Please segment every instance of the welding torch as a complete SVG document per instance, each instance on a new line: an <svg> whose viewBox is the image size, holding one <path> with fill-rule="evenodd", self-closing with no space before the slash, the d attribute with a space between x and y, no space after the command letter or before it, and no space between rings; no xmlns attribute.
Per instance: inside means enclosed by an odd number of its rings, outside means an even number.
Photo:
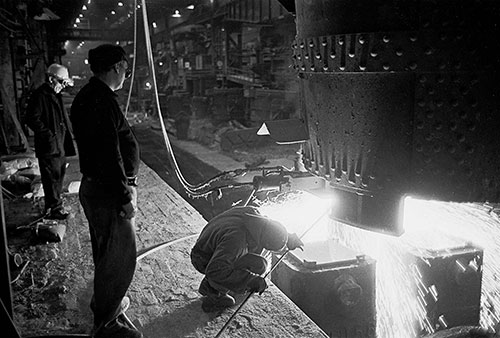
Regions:
<svg viewBox="0 0 500 338"><path fill-rule="evenodd" d="M219 331L214 338L219 338L221 335L229 325L236 315L242 308L247 302L255 292L249 292L249 293L239 306ZM299 239L302 239L309 231L313 229L316 224L331 210L328 208L299 236ZM265 274L263 278L267 278L270 274L285 257L291 250L287 248L273 265L269 271ZM328 335L321 331L324 336L328 338Z"/></svg>

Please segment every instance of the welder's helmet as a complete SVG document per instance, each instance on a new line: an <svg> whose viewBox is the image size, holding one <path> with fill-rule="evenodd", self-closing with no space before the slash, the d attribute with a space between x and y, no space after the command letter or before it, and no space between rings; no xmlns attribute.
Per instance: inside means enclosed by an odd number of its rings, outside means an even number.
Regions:
<svg viewBox="0 0 500 338"><path fill-rule="evenodd" d="M65 66L56 63L52 63L48 68L46 72L47 75L55 78L59 81L66 86L73 86L74 84L73 80L70 78L68 70Z"/></svg>
<svg viewBox="0 0 500 338"><path fill-rule="evenodd" d="M273 251L279 251L283 249L287 243L288 235L286 228L280 223L276 221L269 219L266 223L262 230L261 237L261 242L263 247L268 250Z"/></svg>

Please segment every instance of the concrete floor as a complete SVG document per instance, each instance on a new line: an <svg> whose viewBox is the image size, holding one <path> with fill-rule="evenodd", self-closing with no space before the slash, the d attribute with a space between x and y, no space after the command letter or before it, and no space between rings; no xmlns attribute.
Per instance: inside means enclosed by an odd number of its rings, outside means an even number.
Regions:
<svg viewBox="0 0 500 338"><path fill-rule="evenodd" d="M65 205L72 215L66 222L66 233L62 242L43 244L33 242L29 231L12 231L16 226L27 224L38 212L33 200L9 201L6 206L6 221L9 229L9 249L20 254L30 262L22 275L12 286L15 323L22 337L46 334L85 334L90 332L92 319L89 304L92 293L93 266L87 224L76 194L66 194ZM194 270L189 261L189 251L195 240L195 236L156 252L138 262L136 273L128 294L131 300L128 316L147 338L170 337L215 337L235 309L221 313L208 314L201 311L201 303L197 289L202 276ZM189 203L166 182L171 173L162 156L163 147L157 133L152 133L150 127L138 125L136 129L141 145L143 160L139 175L140 185L138 191L137 239L139 252L164 242L179 239L199 232L210 217L210 205L214 206L215 201L209 201L209 207L205 208L206 218ZM269 289L261 295L252 296L225 331L222 337L324 337L322 331L271 283ZM210 153L209 149L203 149L189 141L176 142L176 147L190 154L183 163L201 172L201 176L214 174L222 170L208 165L201 166L197 159ZM71 158L66 183L80 180L77 158ZM227 158L223 160L211 153L210 158L219 164L226 163L228 168L242 165Z"/></svg>

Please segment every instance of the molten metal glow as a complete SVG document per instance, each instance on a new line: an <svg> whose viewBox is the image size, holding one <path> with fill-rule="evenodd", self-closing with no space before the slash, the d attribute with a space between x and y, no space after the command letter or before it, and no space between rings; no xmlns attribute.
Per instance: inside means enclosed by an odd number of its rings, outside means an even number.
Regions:
<svg viewBox="0 0 500 338"><path fill-rule="evenodd" d="M300 192L291 194L285 194L271 201L267 199L259 208L262 214L267 216L280 222L286 227L289 233L295 233L300 236L315 222L317 218L330 208L332 204L332 200L326 199L322 199L306 192ZM312 242L327 238L329 219L326 215L302 238L303 243Z"/></svg>
<svg viewBox="0 0 500 338"><path fill-rule="evenodd" d="M500 221L498 215L487 205L427 201L405 198L404 232L400 238L360 229L334 221L326 217L321 221L303 238L303 242L312 242L328 238L334 238L347 247L376 259L377 269L376 285L377 293L377 338L415 338L422 334L434 332L435 328L426 318L425 300L424 293L437 300L440 292L433 285L424 285L416 263L407 257L426 257L429 251L460 247L469 243L484 250L480 325L493 330L500 320L500 258ZM283 223L290 232L300 235L331 205L332 201L323 200L313 195L303 192L294 194L283 195L273 200L264 202L260 207L262 213Z"/></svg>
<svg viewBox="0 0 500 338"><path fill-rule="evenodd" d="M436 291L430 286L423 285L417 266L404 259L410 253L423 257L427 251L462 246L469 242L484 249L481 309L481 326L492 329L499 322L500 300L500 284L496 281L500 276L500 260L496 259L500 254L500 224L497 215L489 212L491 208L475 204L465 204L425 201L407 198L405 202L404 234L400 237L394 237L362 230L332 221L330 237L338 238L344 245L375 258L377 262L377 336L383 338L417 338L420 331L431 333L436 329L426 320L425 304L422 297L417 297L420 292L429 292L431 296L438 297Z"/></svg>

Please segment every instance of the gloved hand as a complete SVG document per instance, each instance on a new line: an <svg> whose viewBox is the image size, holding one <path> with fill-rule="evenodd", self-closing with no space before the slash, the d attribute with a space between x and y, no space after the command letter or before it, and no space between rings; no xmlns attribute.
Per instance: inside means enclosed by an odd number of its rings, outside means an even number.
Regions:
<svg viewBox="0 0 500 338"><path fill-rule="evenodd" d="M259 276L255 276L254 278L249 281L247 285L247 289L249 292L253 292L257 293L262 294L267 287L267 283L265 279Z"/></svg>
<svg viewBox="0 0 500 338"><path fill-rule="evenodd" d="M298 248L302 250L303 252L303 248L304 244L300 239L296 233L294 233L288 235L287 248L290 250L294 250Z"/></svg>

